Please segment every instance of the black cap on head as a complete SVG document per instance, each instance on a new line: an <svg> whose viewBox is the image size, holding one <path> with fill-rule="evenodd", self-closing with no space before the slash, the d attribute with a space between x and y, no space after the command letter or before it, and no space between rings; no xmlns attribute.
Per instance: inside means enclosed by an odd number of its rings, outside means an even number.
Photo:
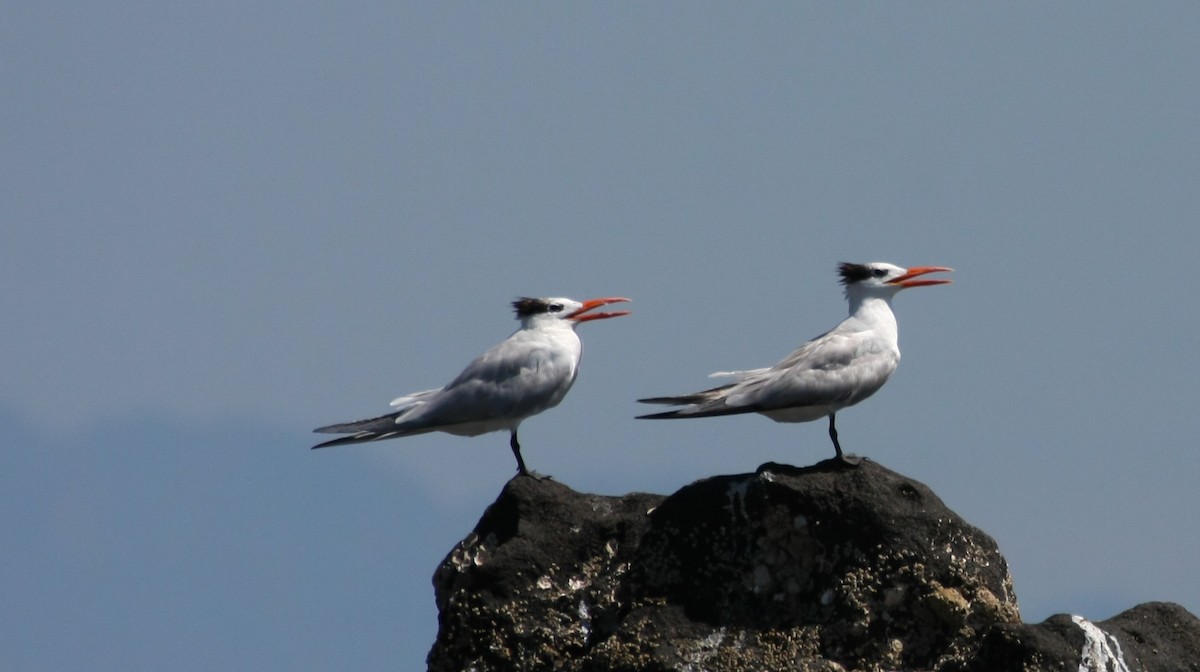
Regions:
<svg viewBox="0 0 1200 672"><path fill-rule="evenodd" d="M525 317L537 314L549 312L550 302L540 298L521 297L511 303L519 319Z"/></svg>
<svg viewBox="0 0 1200 672"><path fill-rule="evenodd" d="M841 277L841 284L847 285L868 279L872 275L872 271L869 266L862 264L857 264L846 262L841 262L838 267L838 271Z"/></svg>

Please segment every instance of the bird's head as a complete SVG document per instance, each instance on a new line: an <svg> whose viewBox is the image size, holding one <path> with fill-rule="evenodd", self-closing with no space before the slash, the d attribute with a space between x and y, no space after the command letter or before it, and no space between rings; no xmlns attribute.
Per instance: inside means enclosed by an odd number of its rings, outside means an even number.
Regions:
<svg viewBox="0 0 1200 672"><path fill-rule="evenodd" d="M906 269L888 263L878 262L859 264L843 262L838 268L842 283L845 287L848 296L860 294L874 294L889 297L903 289L914 287L947 284L953 282L948 279L915 279L921 276L936 272L949 272L954 269L933 266L915 267Z"/></svg>
<svg viewBox="0 0 1200 672"><path fill-rule="evenodd" d="M616 317L627 315L630 311L589 312L599 307L610 304L630 301L630 299L621 297L613 297L593 299L581 302L566 298L536 298L522 297L512 303L518 319L525 325L531 325L542 322L563 323L573 326L586 321Z"/></svg>

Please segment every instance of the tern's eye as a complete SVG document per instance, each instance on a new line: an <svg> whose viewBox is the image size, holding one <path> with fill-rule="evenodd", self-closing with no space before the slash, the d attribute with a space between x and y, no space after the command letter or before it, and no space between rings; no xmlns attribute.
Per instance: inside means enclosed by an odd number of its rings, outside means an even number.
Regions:
<svg viewBox="0 0 1200 672"><path fill-rule="evenodd" d="M879 278L883 277L887 275L887 269L877 268L872 270L872 276Z"/></svg>
<svg viewBox="0 0 1200 672"><path fill-rule="evenodd" d="M564 307L561 303L553 303L548 306L548 311L554 313L561 312Z"/></svg>

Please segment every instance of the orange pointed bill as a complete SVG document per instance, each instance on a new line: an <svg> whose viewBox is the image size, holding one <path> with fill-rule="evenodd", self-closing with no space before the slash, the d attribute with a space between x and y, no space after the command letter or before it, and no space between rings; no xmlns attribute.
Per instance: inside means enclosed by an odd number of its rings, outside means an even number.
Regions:
<svg viewBox="0 0 1200 672"><path fill-rule="evenodd" d="M623 316L629 314L629 311L616 311L592 313L587 312L596 308L613 303L629 302L631 299L620 297L610 297L606 298L600 298L584 301L582 307L567 316L566 318L579 322Z"/></svg>
<svg viewBox="0 0 1200 672"><path fill-rule="evenodd" d="M952 280L946 279L933 279L913 280L912 278L936 272L952 272L953 269L946 267L926 266L928 267L919 267L909 268L905 274L890 281L886 284L899 285L906 288L911 287L939 285L952 283Z"/></svg>

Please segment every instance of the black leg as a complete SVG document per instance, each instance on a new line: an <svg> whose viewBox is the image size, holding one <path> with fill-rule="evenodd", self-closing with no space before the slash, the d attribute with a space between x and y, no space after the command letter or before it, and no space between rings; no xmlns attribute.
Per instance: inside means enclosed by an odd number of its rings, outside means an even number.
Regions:
<svg viewBox="0 0 1200 672"><path fill-rule="evenodd" d="M831 413L829 416L829 435L834 445L836 453L836 457L839 459L844 459L843 453L838 440L838 434L835 425L835 414Z"/></svg>
<svg viewBox="0 0 1200 672"><path fill-rule="evenodd" d="M510 446L517 461L519 475L529 475L527 470L521 454L516 430L514 429L511 433Z"/></svg>

